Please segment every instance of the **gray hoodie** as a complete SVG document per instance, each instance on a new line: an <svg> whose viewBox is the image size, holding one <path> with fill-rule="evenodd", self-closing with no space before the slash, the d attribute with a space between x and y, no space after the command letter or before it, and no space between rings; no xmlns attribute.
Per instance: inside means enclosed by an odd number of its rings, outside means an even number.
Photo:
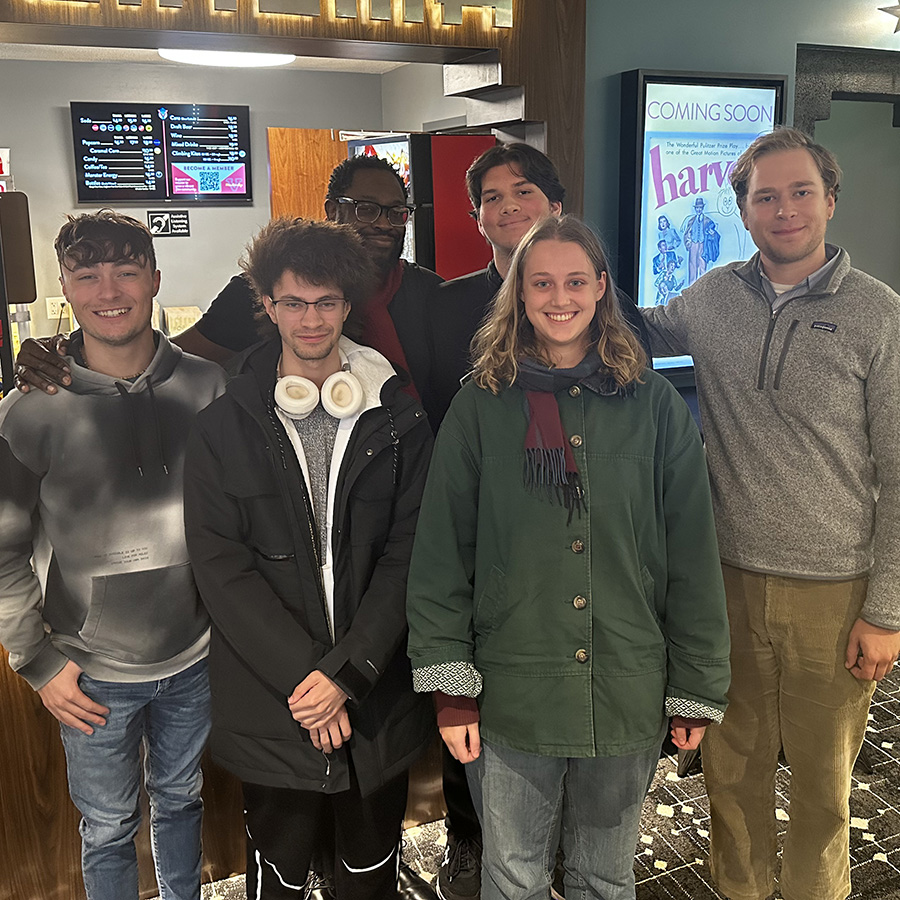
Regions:
<svg viewBox="0 0 900 900"><path fill-rule="evenodd" d="M156 353L148 369L133 382L123 381L81 367L70 356L71 388L50 396L38 391L12 393L0 402L0 642L9 650L11 666L38 690L72 659L92 678L120 682L153 680L176 674L206 655L209 626L191 575L184 537L182 476L185 445L196 413L224 391L225 375L217 365L187 355L160 334Z"/></svg>
<svg viewBox="0 0 900 900"><path fill-rule="evenodd" d="M693 355L721 555L725 562L746 569L801 578L842 579L868 573L871 580L862 616L871 624L900 630L900 297L886 285L850 266L848 254L842 250L828 277L808 293L790 300L774 314L762 290L757 257L712 270L666 305L644 311L654 356Z"/></svg>

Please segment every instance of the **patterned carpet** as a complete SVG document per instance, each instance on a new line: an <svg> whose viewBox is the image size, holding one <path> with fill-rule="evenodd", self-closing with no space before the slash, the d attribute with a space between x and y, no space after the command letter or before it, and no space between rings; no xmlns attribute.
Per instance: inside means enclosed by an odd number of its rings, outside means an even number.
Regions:
<svg viewBox="0 0 900 900"><path fill-rule="evenodd" d="M900 900L900 673L895 672L879 685L871 707L867 738L855 769L851 800L851 854L853 890L850 900ZM663 758L643 811L641 832L635 858L637 900L722 900L711 884L708 864L709 815L702 773L678 779L673 759ZM442 857L446 834L440 821L405 831L404 859L429 882L433 880ZM242 877L204 887L204 900L244 900ZM778 802L775 816L782 832L789 818L789 771L783 766L777 778Z"/></svg>

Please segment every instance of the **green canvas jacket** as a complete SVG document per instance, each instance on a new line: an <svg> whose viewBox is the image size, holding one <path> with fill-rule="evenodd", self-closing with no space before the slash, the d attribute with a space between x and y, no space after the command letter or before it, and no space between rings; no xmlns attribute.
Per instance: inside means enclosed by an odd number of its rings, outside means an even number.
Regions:
<svg viewBox="0 0 900 900"><path fill-rule="evenodd" d="M667 699L683 716L724 711L730 674L728 627L704 455L699 433L685 404L665 379L648 370L633 394L604 396L577 385L556 394L562 423L573 449L586 494L587 511L567 522L566 509L523 485L524 443L527 421L525 393L513 386L495 395L468 382L454 399L438 437L419 520L408 584L409 652L415 675L428 671L446 677L437 689L453 694L466 694L458 679L462 663L472 665L484 682L478 697L481 733L486 739L514 749L542 755L578 757L625 755L653 747L666 727Z"/></svg>

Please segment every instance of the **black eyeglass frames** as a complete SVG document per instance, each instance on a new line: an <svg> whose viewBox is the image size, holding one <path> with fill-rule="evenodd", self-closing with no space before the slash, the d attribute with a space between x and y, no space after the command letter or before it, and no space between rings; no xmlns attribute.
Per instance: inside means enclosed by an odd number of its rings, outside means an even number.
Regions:
<svg viewBox="0 0 900 900"><path fill-rule="evenodd" d="M356 218L360 223L369 224L376 222L383 213L391 225L398 227L405 226L416 207L412 205L404 205L386 206L370 201L362 201L347 197L339 197L334 200L342 204L353 204Z"/></svg>

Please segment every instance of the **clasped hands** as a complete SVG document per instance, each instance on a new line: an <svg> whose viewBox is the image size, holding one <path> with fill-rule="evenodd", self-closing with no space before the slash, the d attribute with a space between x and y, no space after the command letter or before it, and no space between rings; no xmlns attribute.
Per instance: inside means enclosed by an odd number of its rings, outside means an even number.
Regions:
<svg viewBox="0 0 900 900"><path fill-rule="evenodd" d="M327 754L340 747L351 736L352 732L345 704L350 697L320 670L313 670L294 690L288 698L288 704L292 717L309 732L313 745Z"/></svg>

